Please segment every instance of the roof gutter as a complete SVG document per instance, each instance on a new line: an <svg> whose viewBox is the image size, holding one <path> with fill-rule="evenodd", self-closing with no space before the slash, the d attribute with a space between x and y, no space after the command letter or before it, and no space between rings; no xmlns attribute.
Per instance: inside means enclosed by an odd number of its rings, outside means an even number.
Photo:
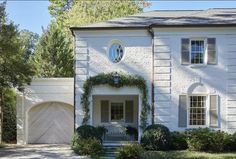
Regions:
<svg viewBox="0 0 236 159"><path fill-rule="evenodd" d="M121 27L70 27L71 32L72 32L76 30L81 31L79 30L84 31L90 31L105 30L142 30L147 29L150 27L148 26L135 26L137 27L131 26L132 27L127 26L123 26Z"/></svg>
<svg viewBox="0 0 236 159"><path fill-rule="evenodd" d="M189 28L194 27L236 27L236 23L234 24L152 24L148 27L154 28L152 27L167 28L171 28L178 27L176 28L182 27L180 28L187 27L191 27Z"/></svg>
<svg viewBox="0 0 236 159"><path fill-rule="evenodd" d="M116 27L118 26L111 27L113 26L107 27L70 27L70 32L71 30L73 37L74 35L74 31L78 30L79 31L89 31L106 30L142 30L146 29L149 30L155 27L164 28L172 28L177 27L175 28L192 27L236 27L236 23L234 24L153 24L146 26L122 26Z"/></svg>

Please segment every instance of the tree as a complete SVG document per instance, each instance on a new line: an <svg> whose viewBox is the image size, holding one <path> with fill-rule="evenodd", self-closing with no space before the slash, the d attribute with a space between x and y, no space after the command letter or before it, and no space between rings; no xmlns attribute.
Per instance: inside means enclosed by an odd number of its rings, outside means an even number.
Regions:
<svg viewBox="0 0 236 159"><path fill-rule="evenodd" d="M53 17L57 17L63 14L64 14L65 11L67 11L73 6L74 2L73 0L49 0L51 3L48 8L48 9L50 13Z"/></svg>
<svg viewBox="0 0 236 159"><path fill-rule="evenodd" d="M3 141L8 143L11 142L15 142L16 140L16 93L14 89L12 89L8 88L4 90L3 107L3 111L2 109L4 115L3 118L3 127L2 131L3 131L2 139Z"/></svg>
<svg viewBox="0 0 236 159"><path fill-rule="evenodd" d="M13 22L9 22L6 16L5 9L5 4L7 3L0 3L0 103L1 109L2 111L3 99L4 91L8 88L17 87L15 88L20 88L26 83L30 83L32 77L35 73L34 68L30 63L25 60L24 52L21 46L20 34L19 33L17 26L15 26ZM3 114L1 110L1 126L2 128L2 124Z"/></svg>
<svg viewBox="0 0 236 159"><path fill-rule="evenodd" d="M28 60L29 59L31 55L33 55L35 50L36 44L37 43L39 39L39 35L36 33L34 33L28 30L25 29L20 31L20 35L21 43L25 58L25 60Z"/></svg>
<svg viewBox="0 0 236 159"><path fill-rule="evenodd" d="M73 58L73 50L71 46L71 43L64 33L59 29L57 24L53 22L47 29L43 31L43 35L42 35L36 48L34 56L32 56L31 60L32 62L33 60L36 65L37 71L37 75L40 77L72 77L74 73L73 64L74 59Z"/></svg>
<svg viewBox="0 0 236 159"><path fill-rule="evenodd" d="M82 0L77 0L72 3L71 0L50 0L51 4L49 7L49 10L52 15L52 16L56 18L57 22L63 31L64 31L70 34L69 29L67 29L71 26L79 26L92 23L108 20L114 18L126 16L141 12L142 12L144 8L150 5L150 3L146 0L113 0L107 1L109 0L90 0L86 1ZM66 5L67 3L71 5Z"/></svg>

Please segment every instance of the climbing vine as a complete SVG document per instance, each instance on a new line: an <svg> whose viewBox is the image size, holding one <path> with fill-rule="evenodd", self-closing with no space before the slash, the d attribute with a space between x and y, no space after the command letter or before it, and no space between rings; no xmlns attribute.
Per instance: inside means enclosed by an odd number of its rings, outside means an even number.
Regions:
<svg viewBox="0 0 236 159"><path fill-rule="evenodd" d="M118 88L125 86L134 86L138 88L141 91L142 95L142 106L141 115L140 117L141 123L140 125L142 129L145 129L147 125L147 117L149 113L150 109L150 106L148 102L148 90L147 88L145 79L142 77L137 75L133 75L121 73L119 75L119 82L116 84L113 79L115 73L111 72L106 74L102 73L92 77L89 77L85 82L83 86L84 91L81 97L81 102L83 109L84 113L83 124L87 124L90 117L89 112L89 97L91 93L93 87L99 85L105 85L105 84Z"/></svg>

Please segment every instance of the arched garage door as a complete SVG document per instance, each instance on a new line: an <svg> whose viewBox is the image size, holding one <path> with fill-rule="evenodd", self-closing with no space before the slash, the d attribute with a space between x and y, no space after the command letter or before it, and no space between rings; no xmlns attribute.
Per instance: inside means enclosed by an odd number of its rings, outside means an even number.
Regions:
<svg viewBox="0 0 236 159"><path fill-rule="evenodd" d="M73 128L74 115L73 106L64 103L56 102L47 102L49 103L44 103L36 106L31 109L28 113L28 143L48 143L55 144L70 143L73 133L74 126Z"/></svg>

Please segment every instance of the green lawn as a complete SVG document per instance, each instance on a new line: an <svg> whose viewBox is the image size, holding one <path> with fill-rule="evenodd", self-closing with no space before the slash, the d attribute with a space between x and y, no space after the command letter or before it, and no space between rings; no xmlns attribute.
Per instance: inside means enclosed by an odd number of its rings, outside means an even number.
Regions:
<svg viewBox="0 0 236 159"><path fill-rule="evenodd" d="M146 152L145 153L143 159L236 159L236 152L230 153L208 153L202 152L184 151L148 151Z"/></svg>

